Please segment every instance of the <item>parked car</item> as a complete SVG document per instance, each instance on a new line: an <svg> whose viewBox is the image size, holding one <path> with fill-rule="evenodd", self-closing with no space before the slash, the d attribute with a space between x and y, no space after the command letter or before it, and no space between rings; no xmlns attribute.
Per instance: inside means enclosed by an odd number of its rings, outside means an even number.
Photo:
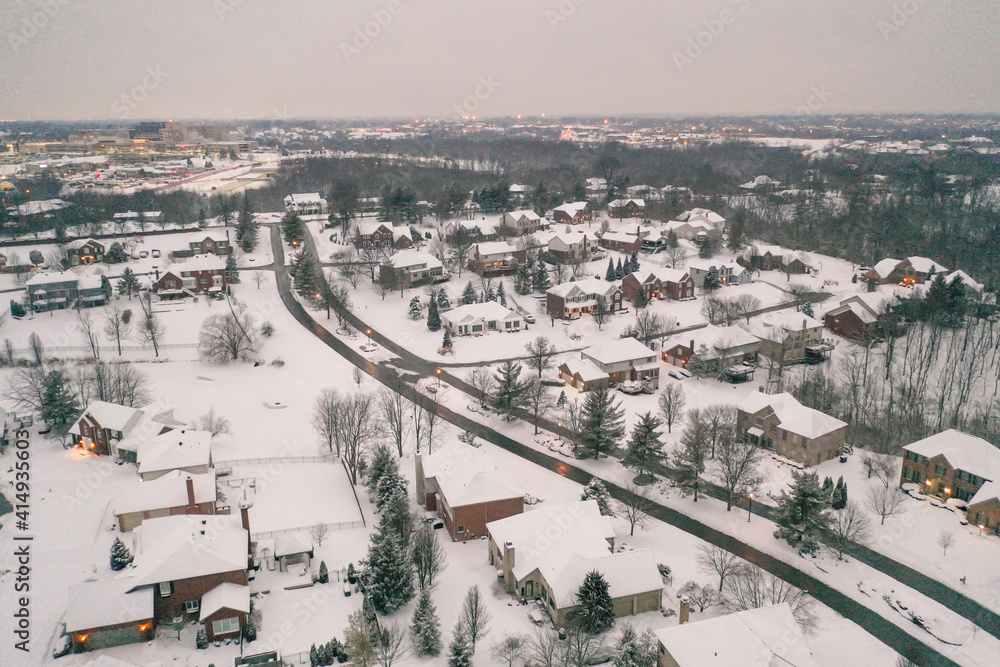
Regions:
<svg viewBox="0 0 1000 667"><path fill-rule="evenodd" d="M530 315L525 315L523 318L525 322L529 324L533 324L537 321L535 319L532 315L528 314Z"/></svg>
<svg viewBox="0 0 1000 667"><path fill-rule="evenodd" d="M149 256L149 252L144 250L139 252L139 257L142 258L146 258Z"/></svg>
<svg viewBox="0 0 1000 667"><path fill-rule="evenodd" d="M632 395L642 393L643 387L641 381L626 381L618 384L618 390L623 393Z"/></svg>
<svg viewBox="0 0 1000 667"><path fill-rule="evenodd" d="M674 370L670 370L672 371L668 371L668 375L673 378L679 380L687 379L686 378L678 372Z"/></svg>
<svg viewBox="0 0 1000 667"><path fill-rule="evenodd" d="M153 258L160 258L161 254L159 249L153 249L151 252Z"/></svg>

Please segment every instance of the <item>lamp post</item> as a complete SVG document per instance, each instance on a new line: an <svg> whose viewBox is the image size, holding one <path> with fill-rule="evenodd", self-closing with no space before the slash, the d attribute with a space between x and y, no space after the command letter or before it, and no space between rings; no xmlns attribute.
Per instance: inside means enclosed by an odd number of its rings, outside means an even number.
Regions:
<svg viewBox="0 0 1000 667"><path fill-rule="evenodd" d="M979 526L980 530L980 537L983 537L985 528L985 526L984 524L980 524Z"/></svg>
<svg viewBox="0 0 1000 667"><path fill-rule="evenodd" d="M748 496L748 517L747 521L750 522L752 511L752 501L754 497L754 493L749 493Z"/></svg>
<svg viewBox="0 0 1000 667"><path fill-rule="evenodd" d="M437 380L437 387L439 391L441 384L441 375L442 371L439 367L437 370L436 368Z"/></svg>
<svg viewBox="0 0 1000 667"><path fill-rule="evenodd" d="M370 328L366 330L366 332L368 339L368 347L371 347L371 335L372 331ZM438 373L440 373L440 369L439 368Z"/></svg>

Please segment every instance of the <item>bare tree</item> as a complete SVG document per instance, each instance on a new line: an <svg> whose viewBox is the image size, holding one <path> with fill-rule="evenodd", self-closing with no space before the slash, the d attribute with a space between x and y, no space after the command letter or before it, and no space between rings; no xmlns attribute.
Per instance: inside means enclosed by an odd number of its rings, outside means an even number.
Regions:
<svg viewBox="0 0 1000 667"><path fill-rule="evenodd" d="M138 300L143 312L143 316L139 323L139 334L144 341L152 344L154 349L154 356L158 358L158 349L159 341L164 334L165 329L159 318L152 310L151 294L147 292L143 294L140 294Z"/></svg>
<svg viewBox="0 0 1000 667"><path fill-rule="evenodd" d="M357 288L364 276L365 272L358 263L347 262L337 265L337 274L354 289L358 289Z"/></svg>
<svg viewBox="0 0 1000 667"><path fill-rule="evenodd" d="M562 667L562 651L563 643L554 632L550 632L539 627L527 641L527 652L531 659L531 663L540 667Z"/></svg>
<svg viewBox="0 0 1000 667"><path fill-rule="evenodd" d="M636 528L644 529L648 523L650 518L648 513L655 506L651 498L651 486L644 486L640 487L630 483L625 489L625 499L621 503L621 511L619 515L625 518L630 527L630 536L633 536Z"/></svg>
<svg viewBox="0 0 1000 667"><path fill-rule="evenodd" d="M336 424L340 402L340 393L335 389L325 387L320 393L315 402L312 417L312 424L324 441L331 453L336 446L336 456L341 457L340 443L337 439L337 428Z"/></svg>
<svg viewBox="0 0 1000 667"><path fill-rule="evenodd" d="M352 484L358 484L358 476L364 465L367 451L373 441L378 435L378 421L373 411L374 393L358 393L341 396L334 421L334 438L338 445L338 451L342 453L342 458L351 476Z"/></svg>
<svg viewBox="0 0 1000 667"><path fill-rule="evenodd" d="M681 419L686 400L683 388L679 384L669 383L661 393L658 400L659 406L659 412L664 422L668 428L668 433L672 432L672 425Z"/></svg>
<svg viewBox="0 0 1000 667"><path fill-rule="evenodd" d="M676 268L685 264L687 251L683 248L679 246L677 247L671 247L669 246L665 248L664 253L666 257L670 262L671 268Z"/></svg>
<svg viewBox="0 0 1000 667"><path fill-rule="evenodd" d="M595 635L577 628L570 631L563 643L561 654L561 663L567 667L587 667L601 661L601 657L606 651L606 647L604 635Z"/></svg>
<svg viewBox="0 0 1000 667"><path fill-rule="evenodd" d="M722 591L727 577L736 572L739 568L744 566L744 561L734 554L718 546L706 543L699 546L696 559L700 569L706 574L714 574L720 578L720 584L718 590Z"/></svg>
<svg viewBox="0 0 1000 667"><path fill-rule="evenodd" d="M252 316L235 307L230 313L212 315L204 321L199 336L199 346L203 355L209 360L222 364L241 359L247 360L260 348Z"/></svg>
<svg viewBox="0 0 1000 667"><path fill-rule="evenodd" d="M749 324L751 316L762 307L762 303L759 298L748 293L744 293L732 300L733 309L736 314L746 319L746 323Z"/></svg>
<svg viewBox="0 0 1000 667"><path fill-rule="evenodd" d="M747 564L728 576L723 594L723 603L730 611L739 612L784 603L788 603L796 620L805 631L810 632L814 630L818 620L814 611L814 601L807 594L775 576L752 564Z"/></svg>
<svg viewBox="0 0 1000 667"><path fill-rule="evenodd" d="M904 512L903 504L905 497L899 488L887 486L874 485L867 490L864 503L869 510L881 517L880 525L884 525L885 519Z"/></svg>
<svg viewBox="0 0 1000 667"><path fill-rule="evenodd" d="M395 445L399 457L403 457L403 448L410 426L410 421L407 415L406 408L407 400L400 391L395 391L391 385L378 390L376 401L382 425L390 434ZM399 379L398 374L394 378Z"/></svg>
<svg viewBox="0 0 1000 667"><path fill-rule="evenodd" d="M490 651L491 657L496 661L511 667L523 656L528 643L524 636L517 634L505 634L501 639L492 643Z"/></svg>
<svg viewBox="0 0 1000 667"><path fill-rule="evenodd" d="M887 487L899 477L898 469L895 457L886 453L873 452L865 450L861 455L861 460L863 465L866 470L868 478L875 477L885 486Z"/></svg>
<svg viewBox="0 0 1000 667"><path fill-rule="evenodd" d="M484 638L489 632L488 626L492 617L481 595L478 585L473 585L467 593L460 611L460 621L463 625L474 648L478 640Z"/></svg>
<svg viewBox="0 0 1000 667"><path fill-rule="evenodd" d="M637 314L635 325L635 329L639 342L647 343L652 339L668 333L672 330L665 317L656 313L650 309L642 309Z"/></svg>
<svg viewBox="0 0 1000 667"><path fill-rule="evenodd" d="M105 319L104 334L107 339L116 343L119 357L122 353L122 339L127 339L130 333L131 327L131 310L123 310L116 304L110 309L105 312Z"/></svg>
<svg viewBox="0 0 1000 667"><path fill-rule="evenodd" d="M714 458L721 439L725 437L734 438L737 418L737 412L735 406L731 404L715 404L709 406L700 412L700 418L706 426L706 434L709 441L710 457Z"/></svg>
<svg viewBox="0 0 1000 667"><path fill-rule="evenodd" d="M737 439L730 434L720 440L717 451L718 455L714 462L715 473L721 484L726 496L726 508L729 512L734 504L758 488L764 477L760 464L762 457L762 451L759 447Z"/></svg>
<svg viewBox="0 0 1000 667"><path fill-rule="evenodd" d="M36 412L41 412L45 401L46 383L47 373L42 366L18 368L10 378L7 390L3 395L19 408L26 408Z"/></svg>
<svg viewBox="0 0 1000 667"><path fill-rule="evenodd" d="M539 336L525 345L525 349L528 354L527 365L531 368L536 369L540 379L542 372L550 366L552 356L555 352L555 346L551 343L547 337Z"/></svg>
<svg viewBox="0 0 1000 667"><path fill-rule="evenodd" d="M467 381L475 389L480 405L486 405L490 397L496 386L496 380L489 368L483 367L472 369L467 377Z"/></svg>
<svg viewBox="0 0 1000 667"><path fill-rule="evenodd" d="M599 330L602 330L604 324L610 318L611 314L605 303L599 302L590 312L592 318L597 325Z"/></svg>
<svg viewBox="0 0 1000 667"><path fill-rule="evenodd" d="M727 298L710 295L704 298L701 309L701 314L712 324L718 325L726 321L730 311Z"/></svg>
<svg viewBox="0 0 1000 667"><path fill-rule="evenodd" d="M864 515L856 501L849 500L844 508L832 512L833 517L828 527L831 538L831 547L837 555L838 560L842 560L844 551L852 543L865 543L870 533L870 523L868 518Z"/></svg>
<svg viewBox="0 0 1000 667"><path fill-rule="evenodd" d="M439 409L442 396L442 391L426 391L421 405L423 409L422 414L422 419L425 426L424 432L428 450L428 453L432 453L434 445L438 436L435 435L435 427L440 419Z"/></svg>
<svg viewBox="0 0 1000 667"><path fill-rule="evenodd" d="M526 406L532 417L532 423L534 427L534 435L539 434L539 422L546 417L549 411L555 407L555 401L547 390L546 386L541 383L537 378L530 378L525 384L523 389L526 400Z"/></svg>
<svg viewBox="0 0 1000 667"><path fill-rule="evenodd" d="M439 574L447 567L445 550L436 537L436 533L429 523L424 523L413 533L411 553L418 582L421 589L432 588Z"/></svg>
<svg viewBox="0 0 1000 667"><path fill-rule="evenodd" d="M948 547L949 549L954 543L954 536L952 532L946 529L941 531L937 539L937 544L943 549L943 553L946 557Z"/></svg>
<svg viewBox="0 0 1000 667"><path fill-rule="evenodd" d="M94 399L131 407L138 407L149 403L150 399L148 376L128 362L111 364L96 362L89 375L90 389Z"/></svg>
<svg viewBox="0 0 1000 667"><path fill-rule="evenodd" d="M310 535L316 542L318 546L322 546L323 539L324 539L328 532L328 526L323 523L315 523L310 529Z"/></svg>
<svg viewBox="0 0 1000 667"><path fill-rule="evenodd" d="M100 340L97 326L94 320L89 313L81 310L77 315L77 328L90 350L93 357L96 361L100 359Z"/></svg>
<svg viewBox="0 0 1000 667"><path fill-rule="evenodd" d="M352 368L352 379L359 388L364 378L364 372L358 367Z"/></svg>
<svg viewBox="0 0 1000 667"><path fill-rule="evenodd" d="M261 286L266 280L266 273L261 270L257 270L252 273L254 282L258 290L259 290Z"/></svg>
<svg viewBox="0 0 1000 667"><path fill-rule="evenodd" d="M405 642L407 635L406 629L398 623L388 623L383 621L381 625L374 630L373 635L375 657L380 667L391 667L396 661L405 658L409 651Z"/></svg>
<svg viewBox="0 0 1000 667"><path fill-rule="evenodd" d="M44 365L45 347L40 336L36 332L32 332L29 337L28 341L30 350L37 366Z"/></svg>
<svg viewBox="0 0 1000 667"><path fill-rule="evenodd" d="M199 418L198 426L200 430L208 431L213 438L223 434L230 434L232 433L230 420L223 415L215 412L214 406L210 406L210 410Z"/></svg>

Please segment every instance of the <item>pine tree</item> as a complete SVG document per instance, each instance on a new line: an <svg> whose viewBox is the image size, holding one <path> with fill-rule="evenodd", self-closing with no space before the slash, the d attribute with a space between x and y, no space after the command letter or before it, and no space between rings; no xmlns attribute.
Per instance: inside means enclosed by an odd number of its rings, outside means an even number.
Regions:
<svg viewBox="0 0 1000 667"><path fill-rule="evenodd" d="M533 287L532 284L532 275L530 266L526 263L522 263L518 267L515 279L515 290L518 294L525 295L531 293Z"/></svg>
<svg viewBox="0 0 1000 667"><path fill-rule="evenodd" d="M596 500L602 516L614 516L614 512L610 495L602 480L596 478L592 478L585 488L581 496L581 500Z"/></svg>
<svg viewBox="0 0 1000 667"><path fill-rule="evenodd" d="M411 559L402 547L397 536L391 533L384 534L380 529L372 534L363 576L365 581L367 597L377 612L383 614L391 614L409 602L414 595L414 578Z"/></svg>
<svg viewBox="0 0 1000 667"><path fill-rule="evenodd" d="M696 503L701 485L701 476L705 470L710 447L710 443L706 425L700 421L693 421L685 430L681 439L681 448L675 451L673 456L674 478L678 486L694 493L694 500Z"/></svg>
<svg viewBox="0 0 1000 667"><path fill-rule="evenodd" d="M640 289L637 294L634 303L635 308L638 310L645 308L649 302L644 290Z"/></svg>
<svg viewBox="0 0 1000 667"><path fill-rule="evenodd" d="M565 390L562 390L557 400L556 405L558 407L562 407L566 402L566 395Z"/></svg>
<svg viewBox="0 0 1000 667"><path fill-rule="evenodd" d="M626 624L616 646L613 661L614 667L656 667L658 654L658 641L650 629L645 630L642 635L637 635L630 624Z"/></svg>
<svg viewBox="0 0 1000 667"><path fill-rule="evenodd" d="M373 452L368 466L367 475L367 487L369 492L369 496L374 497L377 493L379 484L383 476L387 474L393 474L398 477L399 475L399 465L397 460L391 449L384 443L379 443L375 448Z"/></svg>
<svg viewBox="0 0 1000 667"><path fill-rule="evenodd" d="M632 274L631 263L627 257L623 264L623 277Z"/></svg>
<svg viewBox="0 0 1000 667"><path fill-rule="evenodd" d="M226 272L226 278L227 284L238 284L240 281L239 273L234 254L232 253L227 255L225 268Z"/></svg>
<svg viewBox="0 0 1000 667"><path fill-rule="evenodd" d="M119 296L124 295L130 300L133 295L139 294L140 286L138 279L131 268L126 267L117 282L116 287Z"/></svg>
<svg viewBox="0 0 1000 667"><path fill-rule="evenodd" d="M243 205L238 216L236 231L236 241L240 248L245 252L251 252L256 248L257 242L259 223L257 222L253 212L253 208L249 198L245 196Z"/></svg>
<svg viewBox="0 0 1000 667"><path fill-rule="evenodd" d="M446 328L444 332L442 347L444 349L452 349L453 345L452 335L450 329Z"/></svg>
<svg viewBox="0 0 1000 667"><path fill-rule="evenodd" d="M639 270L640 266L639 258L638 257L638 253L634 251L631 255L629 262L629 272L631 273Z"/></svg>
<svg viewBox="0 0 1000 667"><path fill-rule="evenodd" d="M199 228L204 230L207 226L206 216L204 208L199 208L197 222Z"/></svg>
<svg viewBox="0 0 1000 667"><path fill-rule="evenodd" d="M122 542L118 537L116 537L111 548L110 555L110 568L115 571L120 571L133 562L133 556L126 546Z"/></svg>
<svg viewBox="0 0 1000 667"><path fill-rule="evenodd" d="M321 562L318 574L318 583L325 584L329 582L329 576L328 569L324 561Z"/></svg>
<svg viewBox="0 0 1000 667"><path fill-rule="evenodd" d="M547 266L543 260L539 258L533 277L533 287L535 291L544 292L551 286L551 282Z"/></svg>
<svg viewBox="0 0 1000 667"><path fill-rule="evenodd" d="M284 217L281 225L284 239L287 244L294 246L301 245L304 239L306 228L303 222L297 213L293 212L289 212Z"/></svg>
<svg viewBox="0 0 1000 667"><path fill-rule="evenodd" d="M48 425L58 430L71 423L79 416L80 408L76 395L70 387L69 381L62 369L56 368L45 373L42 389L40 416Z"/></svg>
<svg viewBox="0 0 1000 667"><path fill-rule="evenodd" d="M295 259L294 284L297 294L304 299L308 301L312 301L316 299L317 289L317 283L322 279L322 275L311 253L303 251L296 254Z"/></svg>
<svg viewBox="0 0 1000 667"><path fill-rule="evenodd" d="M660 440L662 434L656 430L661 426L661 421L650 413L650 411L639 415L639 420L634 426L625 456L622 462L626 465L636 468L642 477L647 480L652 477L652 467L659 462L663 455L662 444Z"/></svg>
<svg viewBox="0 0 1000 667"><path fill-rule="evenodd" d="M505 290L503 281L501 280L498 284L496 291L496 299L502 307L506 307L507 305Z"/></svg>
<svg viewBox="0 0 1000 667"><path fill-rule="evenodd" d="M436 298L437 304L439 311L444 311L450 308L450 303L447 294L443 288L437 291Z"/></svg>
<svg viewBox="0 0 1000 667"><path fill-rule="evenodd" d="M834 489L834 485L833 481L831 477L827 476L823 482L822 488L825 493L832 494ZM838 483L838 490L840 485Z"/></svg>
<svg viewBox="0 0 1000 667"><path fill-rule="evenodd" d="M581 435L576 455L580 458L593 458L598 459L609 454L625 434L624 411L620 403L615 404L613 395L607 387L600 387L587 393L583 408Z"/></svg>
<svg viewBox="0 0 1000 667"><path fill-rule="evenodd" d="M525 404L526 396L524 391L525 383L520 380L522 366L511 360L507 360L495 372L496 383L494 409L508 421L514 418L514 412Z"/></svg>
<svg viewBox="0 0 1000 667"><path fill-rule="evenodd" d="M715 271L710 271L704 276L702 288L706 291L713 291L720 288L720 286L717 275Z"/></svg>
<svg viewBox="0 0 1000 667"><path fill-rule="evenodd" d="M464 305L475 304L478 300L478 295L471 281L468 281L464 289L462 295L462 302Z"/></svg>
<svg viewBox="0 0 1000 667"><path fill-rule="evenodd" d="M605 277L606 281L610 282L615 280L617 276L614 264L614 260L611 258L609 258L608 266Z"/></svg>
<svg viewBox="0 0 1000 667"><path fill-rule="evenodd" d="M622 262L621 258L619 258L615 270L615 278L618 280L622 279L626 274Z"/></svg>
<svg viewBox="0 0 1000 667"><path fill-rule="evenodd" d="M815 317L814 311L812 303L808 302L801 307L801 312L808 317L813 318Z"/></svg>
<svg viewBox="0 0 1000 667"><path fill-rule="evenodd" d="M836 486L834 489L830 498L831 508L836 510L845 509L847 502L847 486L841 475Z"/></svg>
<svg viewBox="0 0 1000 667"><path fill-rule="evenodd" d="M671 248L677 248L679 245L679 240L675 231L674 230L670 230L667 235L666 244Z"/></svg>
<svg viewBox="0 0 1000 667"><path fill-rule="evenodd" d="M449 646L448 667L472 667L473 648L469 640L465 629L459 621L455 628L452 641Z"/></svg>
<svg viewBox="0 0 1000 667"><path fill-rule="evenodd" d="M440 623L428 589L423 589L420 593L413 618L411 630L415 655L420 656L437 656L441 649Z"/></svg>
<svg viewBox="0 0 1000 667"><path fill-rule="evenodd" d="M793 479L790 492L783 492L778 500L778 505L772 516L778 527L775 536L784 539L793 546L801 544L800 552L814 550L817 533L828 525L829 520L824 512L830 505L830 499L820 486L817 475L813 472L792 470Z"/></svg>
<svg viewBox="0 0 1000 667"><path fill-rule="evenodd" d="M420 299L418 296L414 296L411 300L409 304L409 310L408 314L411 320L415 320L420 319L422 310Z"/></svg>
<svg viewBox="0 0 1000 667"><path fill-rule="evenodd" d="M437 300L432 299L429 304L428 308L427 323L428 329L431 331L437 331L441 329L441 320Z"/></svg>
<svg viewBox="0 0 1000 667"><path fill-rule="evenodd" d="M393 496L399 491L406 493L406 480L400 475L398 467L387 468L379 478L375 492L375 505L377 511L382 511Z"/></svg>
<svg viewBox="0 0 1000 667"><path fill-rule="evenodd" d="M492 285L487 285L487 287L483 297L485 302L491 302L496 301L496 295L493 289Z"/></svg>
<svg viewBox="0 0 1000 667"><path fill-rule="evenodd" d="M414 518L411 510L408 496L404 487L397 487L391 491L389 496L383 505L382 513L380 517L379 530L384 534L391 534L397 538L406 556L409 548L414 527Z"/></svg>
<svg viewBox="0 0 1000 667"><path fill-rule="evenodd" d="M615 619L613 602L609 592L609 585L601 573L595 570L587 574L576 596L579 609L577 619L580 629L590 634L597 635L609 630L614 624Z"/></svg>

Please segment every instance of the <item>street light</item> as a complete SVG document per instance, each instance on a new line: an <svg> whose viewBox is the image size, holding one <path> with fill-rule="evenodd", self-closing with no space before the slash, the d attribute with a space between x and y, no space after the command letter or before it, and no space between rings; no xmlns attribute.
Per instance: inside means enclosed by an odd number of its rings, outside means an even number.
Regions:
<svg viewBox="0 0 1000 667"><path fill-rule="evenodd" d="M980 530L980 537L982 537L984 533L985 526L984 524L980 524L979 526Z"/></svg>
<svg viewBox="0 0 1000 667"><path fill-rule="evenodd" d="M754 497L754 493L749 493L748 496L748 517L747 521L750 522L752 510L752 501Z"/></svg>
<svg viewBox="0 0 1000 667"><path fill-rule="evenodd" d="M371 335L372 331L370 328L366 330L366 333L368 337L368 345L370 348L371 344ZM440 372L440 371L441 370L437 371Z"/></svg>
<svg viewBox="0 0 1000 667"><path fill-rule="evenodd" d="M438 389L440 389L441 383L441 375L442 371L439 367L437 370L436 368L437 380L437 385Z"/></svg>

